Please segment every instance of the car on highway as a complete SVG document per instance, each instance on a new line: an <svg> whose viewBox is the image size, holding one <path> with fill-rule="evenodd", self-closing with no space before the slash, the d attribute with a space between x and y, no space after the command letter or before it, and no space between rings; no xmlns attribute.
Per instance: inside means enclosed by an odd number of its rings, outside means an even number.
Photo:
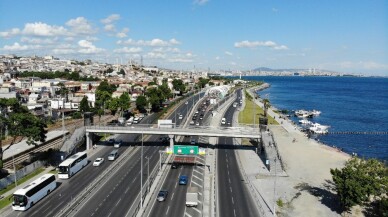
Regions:
<svg viewBox="0 0 388 217"><path fill-rule="evenodd" d="M195 125L198 126L201 124L198 122L197 121Z"/></svg>
<svg viewBox="0 0 388 217"><path fill-rule="evenodd" d="M226 118L222 118L221 123L222 125L226 124Z"/></svg>
<svg viewBox="0 0 388 217"><path fill-rule="evenodd" d="M183 115L181 113L178 118L181 120L183 119Z"/></svg>
<svg viewBox="0 0 388 217"><path fill-rule="evenodd" d="M231 122L229 121L228 120L227 125L231 125Z"/></svg>
<svg viewBox="0 0 388 217"><path fill-rule="evenodd" d="M101 165L104 161L104 158L95 158L97 159L93 162L93 166L97 167Z"/></svg>
<svg viewBox="0 0 388 217"><path fill-rule="evenodd" d="M166 190L160 190L157 196L158 203L159 202L161 202L166 200L168 193L168 191Z"/></svg>
<svg viewBox="0 0 388 217"><path fill-rule="evenodd" d="M110 139L107 141L108 145L113 145L115 141L115 139Z"/></svg>
<svg viewBox="0 0 388 217"><path fill-rule="evenodd" d="M171 165L171 169L177 169L179 166L179 164L177 163L172 163Z"/></svg>
<svg viewBox="0 0 388 217"><path fill-rule="evenodd" d="M186 101L185 104L188 105L188 101Z"/></svg>
<svg viewBox="0 0 388 217"><path fill-rule="evenodd" d="M122 144L122 140L118 140L114 142L114 148L120 148Z"/></svg>
<svg viewBox="0 0 388 217"><path fill-rule="evenodd" d="M162 136L158 139L163 143L167 143L170 139L168 136Z"/></svg>
<svg viewBox="0 0 388 217"><path fill-rule="evenodd" d="M193 121L194 120L190 121L190 125L194 125L196 123Z"/></svg>
<svg viewBox="0 0 388 217"><path fill-rule="evenodd" d="M181 175L179 178L179 185L186 185L188 181L188 177L185 175Z"/></svg>
<svg viewBox="0 0 388 217"><path fill-rule="evenodd" d="M196 144L196 140L193 138L192 138L190 143L191 145L195 145Z"/></svg>

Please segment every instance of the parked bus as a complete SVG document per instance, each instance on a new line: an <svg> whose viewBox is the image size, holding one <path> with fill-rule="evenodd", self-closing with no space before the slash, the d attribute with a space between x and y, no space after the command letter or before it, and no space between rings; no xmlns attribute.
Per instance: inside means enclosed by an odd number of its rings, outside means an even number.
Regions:
<svg viewBox="0 0 388 217"><path fill-rule="evenodd" d="M12 207L15 210L24 211L28 209L35 204L44 197L54 190L57 186L55 176L54 174L46 174L35 180L23 188L19 189L13 194L13 198Z"/></svg>
<svg viewBox="0 0 388 217"><path fill-rule="evenodd" d="M86 152L79 152L64 161L59 165L58 178L63 179L68 179L80 170L87 165L88 161L87 160L87 156Z"/></svg>

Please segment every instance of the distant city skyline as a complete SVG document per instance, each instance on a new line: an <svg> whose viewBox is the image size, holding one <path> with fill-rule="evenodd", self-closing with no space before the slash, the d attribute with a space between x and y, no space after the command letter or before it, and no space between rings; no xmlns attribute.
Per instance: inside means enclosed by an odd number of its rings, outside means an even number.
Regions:
<svg viewBox="0 0 388 217"><path fill-rule="evenodd" d="M330 70L345 73L388 76L388 2L383 0L367 1L309 1L305 0L294 2L248 0L244 1L187 0L159 1L102 2L89 0L60 2L43 0L38 2L25 0L21 1L7 1L0 1L0 54L31 55L50 55L64 59L75 59L79 60L90 59L101 62L118 63L126 63L130 59L139 62L142 55L144 65L154 65L165 68L189 70L193 68L217 70L248 70L260 67L267 67L276 69L293 68L312 68Z"/></svg>

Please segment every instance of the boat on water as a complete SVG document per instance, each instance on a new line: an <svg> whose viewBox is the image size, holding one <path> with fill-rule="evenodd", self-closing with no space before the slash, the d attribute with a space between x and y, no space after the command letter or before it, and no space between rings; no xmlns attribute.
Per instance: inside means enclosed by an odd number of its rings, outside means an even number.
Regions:
<svg viewBox="0 0 388 217"><path fill-rule="evenodd" d="M310 112L306 110L297 110L296 112L295 110L295 114L297 117L306 118L312 118L313 116L314 115Z"/></svg>
<svg viewBox="0 0 388 217"><path fill-rule="evenodd" d="M328 132L328 128L331 126L323 125L322 125L318 123L312 123L309 128L309 129L312 133L319 134L327 134Z"/></svg>
<svg viewBox="0 0 388 217"><path fill-rule="evenodd" d="M299 123L305 125L311 125L312 123L312 122L306 119L301 119L303 120L299 120Z"/></svg>
<svg viewBox="0 0 388 217"><path fill-rule="evenodd" d="M312 117L317 116L321 114L321 111L315 110L310 111L301 109L302 110L296 110L295 112L295 116L302 118L314 118Z"/></svg>

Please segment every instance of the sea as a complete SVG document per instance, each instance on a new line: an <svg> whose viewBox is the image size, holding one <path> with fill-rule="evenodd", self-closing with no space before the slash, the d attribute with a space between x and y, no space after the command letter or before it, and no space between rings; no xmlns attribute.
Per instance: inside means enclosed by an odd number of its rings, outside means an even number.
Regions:
<svg viewBox="0 0 388 217"><path fill-rule="evenodd" d="M275 76L245 76L245 80L263 81L270 84L271 87L257 93L263 98L268 98L271 104L279 110L287 110L291 113L292 111L301 109L310 110L318 110L322 112L319 116L313 117L311 121L330 126L328 134L318 136L316 139L327 145L336 147L350 154L355 153L360 157L367 158L376 158L388 163L388 78L376 77L316 77L294 76L285 77ZM291 119L298 124L298 118L291 115Z"/></svg>

